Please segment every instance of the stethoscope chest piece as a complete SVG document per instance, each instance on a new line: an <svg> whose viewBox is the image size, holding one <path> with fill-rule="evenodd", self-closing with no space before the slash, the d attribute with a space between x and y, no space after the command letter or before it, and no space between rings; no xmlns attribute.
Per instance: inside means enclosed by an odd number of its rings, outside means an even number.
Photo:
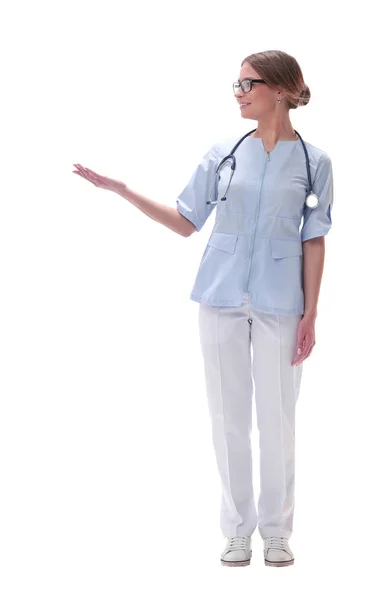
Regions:
<svg viewBox="0 0 391 600"><path fill-rule="evenodd" d="M313 193L308 194L306 198L305 203L308 207L313 209L316 208L319 204L319 199L317 195L312 192Z"/></svg>

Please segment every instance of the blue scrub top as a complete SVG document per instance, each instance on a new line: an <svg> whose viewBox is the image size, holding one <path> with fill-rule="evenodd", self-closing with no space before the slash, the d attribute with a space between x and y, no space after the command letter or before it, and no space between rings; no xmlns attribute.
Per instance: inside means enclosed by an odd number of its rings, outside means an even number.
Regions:
<svg viewBox="0 0 391 600"><path fill-rule="evenodd" d="M200 231L211 213L215 211L215 223L201 260L190 298L201 304L223 307L242 306L245 294L249 294L250 304L254 309L273 314L295 315L304 313L303 268L302 242L318 236L326 236L331 226L331 210L333 203L333 177L331 160L326 153L305 141L309 157L313 191L319 196L319 206L313 210L305 205L306 191L308 185L305 153L300 139L293 141L278 141L272 152L266 152L261 138L246 137L235 153L236 167L226 201L213 205L206 204L207 200L221 198L229 178L229 168L222 171L218 189L212 190L218 164L231 150L239 138L230 139L215 145L209 150L195 170L189 182L176 201L178 211Z"/></svg>

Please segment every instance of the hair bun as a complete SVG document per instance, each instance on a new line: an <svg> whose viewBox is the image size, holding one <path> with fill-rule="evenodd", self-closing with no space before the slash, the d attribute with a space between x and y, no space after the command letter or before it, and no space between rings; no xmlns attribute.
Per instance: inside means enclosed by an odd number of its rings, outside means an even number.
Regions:
<svg viewBox="0 0 391 600"><path fill-rule="evenodd" d="M310 99L311 95L311 93L309 87L305 84L304 83L304 87L300 95L299 101L298 105L301 106L307 105Z"/></svg>

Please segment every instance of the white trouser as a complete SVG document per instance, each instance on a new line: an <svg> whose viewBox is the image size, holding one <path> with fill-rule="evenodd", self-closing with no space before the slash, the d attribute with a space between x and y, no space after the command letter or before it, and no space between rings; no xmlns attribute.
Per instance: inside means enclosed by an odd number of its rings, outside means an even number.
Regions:
<svg viewBox="0 0 391 600"><path fill-rule="evenodd" d="M299 392L303 363L292 367L291 362L296 353L297 330L301 315L290 316L269 314L251 309L246 293L242 307L215 307L200 304L199 311L200 338L205 370L207 396L212 425L213 442L222 486L221 529L225 537L252 535L257 526L262 538L273 536L289 538L292 532L294 505L295 445L295 406ZM254 500L251 445L253 378L255 385L255 396L260 455L260 493L257 513Z"/></svg>

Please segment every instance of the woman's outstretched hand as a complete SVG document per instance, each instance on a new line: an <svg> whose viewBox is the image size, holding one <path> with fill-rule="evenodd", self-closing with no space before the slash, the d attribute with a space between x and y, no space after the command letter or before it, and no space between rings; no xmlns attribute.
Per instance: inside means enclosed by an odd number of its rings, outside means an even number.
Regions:
<svg viewBox="0 0 391 600"><path fill-rule="evenodd" d="M120 181L116 180L100 175L93 171L79 164L74 164L77 170L72 172L77 174L93 184L97 187L118 193L125 190L126 184Z"/></svg>

